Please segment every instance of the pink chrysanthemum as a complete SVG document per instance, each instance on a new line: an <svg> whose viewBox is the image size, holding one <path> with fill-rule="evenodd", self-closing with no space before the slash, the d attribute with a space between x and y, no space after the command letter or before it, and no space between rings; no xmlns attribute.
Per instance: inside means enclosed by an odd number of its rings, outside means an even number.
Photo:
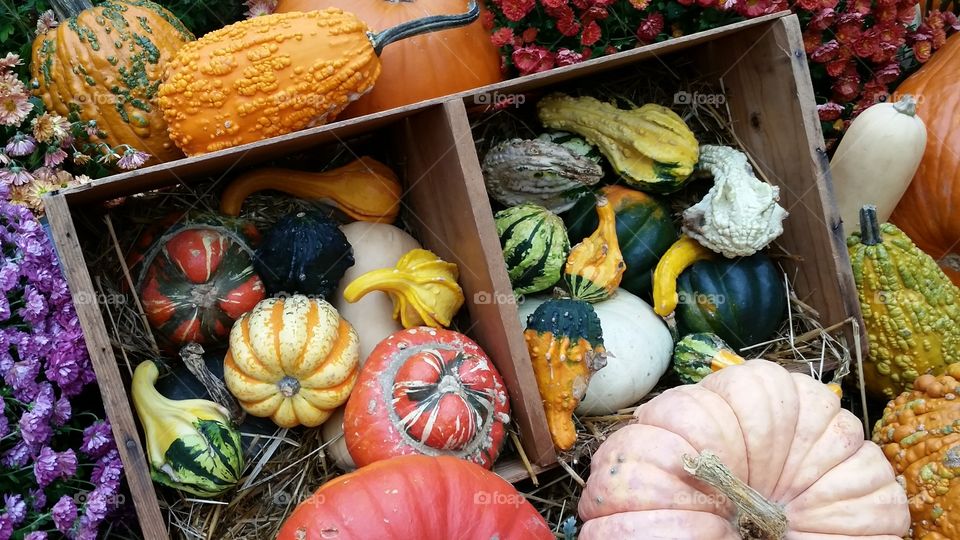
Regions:
<svg viewBox="0 0 960 540"><path fill-rule="evenodd" d="M122 156L117 162L118 167L124 170L132 170L141 167L151 156L150 154L128 147Z"/></svg>
<svg viewBox="0 0 960 540"><path fill-rule="evenodd" d="M277 0L246 0L245 4L248 8L244 15L249 19L260 16L274 13L277 7Z"/></svg>
<svg viewBox="0 0 960 540"><path fill-rule="evenodd" d="M10 139L4 149L7 155L15 157L22 157L32 154L36 149L36 141L31 135L22 133L17 133Z"/></svg>
<svg viewBox="0 0 960 540"><path fill-rule="evenodd" d="M43 34L50 30L59 26L59 22L56 19L55 13L51 10L47 10L40 15L37 22L36 30L36 34L39 35Z"/></svg>

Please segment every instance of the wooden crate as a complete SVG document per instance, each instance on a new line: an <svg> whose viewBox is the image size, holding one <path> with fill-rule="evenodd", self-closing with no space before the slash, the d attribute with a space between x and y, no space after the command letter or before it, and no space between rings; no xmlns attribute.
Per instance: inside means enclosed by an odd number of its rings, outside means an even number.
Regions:
<svg viewBox="0 0 960 540"><path fill-rule="evenodd" d="M97 299L79 234L88 234L77 224L103 212L101 203L118 197L181 184L189 185L230 176L273 159L351 140L357 136L375 133L393 153L408 192L405 197L421 242L444 258L459 264L471 326L468 331L493 358L510 391L514 420L527 456L540 467L550 466L556 459L514 304L487 301L510 296L511 291L482 178L466 107L488 96L542 90L559 83L627 70L641 62L652 62L680 51L695 58L699 67L724 83L737 135L759 162L764 173L781 187L782 203L791 213L781 244L798 256L794 284L799 295L819 311L827 324L859 315L837 212L832 201L826 161L797 19L784 13L764 17L452 96L308 130L231 149L121 174L46 197L48 221L72 292L76 298ZM168 538L130 402L125 377L121 374L100 306L91 302L76 307L122 459L145 539ZM509 464L498 471L513 481L524 475L521 467Z"/></svg>

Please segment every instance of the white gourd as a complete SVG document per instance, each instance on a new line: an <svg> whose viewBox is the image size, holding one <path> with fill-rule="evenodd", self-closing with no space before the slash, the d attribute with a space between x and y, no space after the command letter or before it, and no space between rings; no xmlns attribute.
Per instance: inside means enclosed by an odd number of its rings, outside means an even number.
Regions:
<svg viewBox="0 0 960 540"><path fill-rule="evenodd" d="M895 103L878 103L868 108L853 120L841 141L830 163L834 191L846 235L859 231L859 209L867 204L876 205L878 222L887 222L917 170L925 149L927 136L925 124L916 114L916 101L913 96L905 95Z"/></svg>
<svg viewBox="0 0 960 540"><path fill-rule="evenodd" d="M359 336L359 358L361 367L373 349L382 340L402 327L393 317L393 304L387 295L379 292L366 295L355 303L346 302L343 297L343 291L350 282L368 271L396 266L399 259L408 252L421 247L415 239L404 231L392 225L372 222L357 221L340 227L353 249L355 264L349 268L341 280L333 302L341 316L352 323ZM324 449L340 469L347 471L357 468L349 454L343 436L343 407L336 409L322 429L322 438L324 442L337 439Z"/></svg>
<svg viewBox="0 0 960 540"><path fill-rule="evenodd" d="M607 364L590 378L586 394L576 410L576 414L583 416L606 415L635 404L651 391L670 365L674 344L670 333L664 322L645 301L623 289L618 289L611 298L592 305L600 319L605 348L607 352ZM525 326L527 318L547 299L542 297L527 297L519 307L520 322Z"/></svg>

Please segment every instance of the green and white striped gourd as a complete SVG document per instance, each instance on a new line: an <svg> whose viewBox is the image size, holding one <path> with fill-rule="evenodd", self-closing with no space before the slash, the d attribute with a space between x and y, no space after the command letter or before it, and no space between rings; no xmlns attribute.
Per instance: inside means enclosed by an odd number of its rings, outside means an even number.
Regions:
<svg viewBox="0 0 960 540"><path fill-rule="evenodd" d="M725 367L744 363L745 359L740 356L721 338L715 334L702 332L690 334L679 340L674 347L673 368L683 384L696 384L708 375Z"/></svg>
<svg viewBox="0 0 960 540"><path fill-rule="evenodd" d="M512 286L516 294L528 294L548 289L559 281L570 247L564 223L560 218L545 208L534 204L522 204L499 212L495 216L496 226Z"/></svg>

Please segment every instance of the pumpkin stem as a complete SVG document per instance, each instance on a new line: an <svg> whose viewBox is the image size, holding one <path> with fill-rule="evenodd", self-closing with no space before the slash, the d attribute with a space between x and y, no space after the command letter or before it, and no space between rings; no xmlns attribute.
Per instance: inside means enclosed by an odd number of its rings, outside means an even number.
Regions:
<svg viewBox="0 0 960 540"><path fill-rule="evenodd" d="M909 94L904 94L893 106L897 112L910 116L916 116L916 107L917 103L915 98Z"/></svg>
<svg viewBox="0 0 960 540"><path fill-rule="evenodd" d="M860 209L861 244L871 246L881 242L881 238L878 221L876 213L876 206L872 205L865 205Z"/></svg>
<svg viewBox="0 0 960 540"><path fill-rule="evenodd" d="M83 11L93 7L90 0L52 0L51 4L58 21L63 23L70 19L75 17Z"/></svg>
<svg viewBox="0 0 960 540"><path fill-rule="evenodd" d="M787 519L783 509L767 500L759 493L741 480L735 477L716 455L708 451L704 451L697 456L683 455L684 470L716 489L738 508L738 523L743 539L781 540L785 537L787 529Z"/></svg>
<svg viewBox="0 0 960 540"><path fill-rule="evenodd" d="M179 352L180 357L193 376L203 385L211 399L228 410L232 421L238 424L242 422L244 413L227 389L223 381L217 377L207 368L203 358L204 350L200 344L192 342L182 347Z"/></svg>
<svg viewBox="0 0 960 540"><path fill-rule="evenodd" d="M470 0L467 13L453 15L442 15L430 16L406 22L380 32L369 34L376 54L379 56L386 45L410 37L430 32L468 25L478 19L480 11L478 3L474 0Z"/></svg>

